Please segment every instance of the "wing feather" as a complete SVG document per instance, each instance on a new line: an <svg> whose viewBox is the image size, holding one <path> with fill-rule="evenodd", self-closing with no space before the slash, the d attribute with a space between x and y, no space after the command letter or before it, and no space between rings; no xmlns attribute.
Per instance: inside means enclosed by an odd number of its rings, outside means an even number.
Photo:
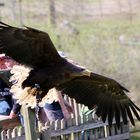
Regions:
<svg viewBox="0 0 140 140"><path fill-rule="evenodd" d="M122 117L124 124L127 124L128 123L126 110L125 107L124 103L120 102L120 106Z"/></svg>
<svg viewBox="0 0 140 140"><path fill-rule="evenodd" d="M55 63L55 64L59 62L59 63L63 60L59 55L52 42L49 36L46 32L40 31L29 27L23 28L19 28L13 27L4 23L0 22L0 43L1 51L14 59L18 62L22 64L25 64L34 67L41 67Z"/></svg>
<svg viewBox="0 0 140 140"><path fill-rule="evenodd" d="M138 113L135 108L131 103L130 106L137 119L140 121L140 115L139 117Z"/></svg>
<svg viewBox="0 0 140 140"><path fill-rule="evenodd" d="M128 105L126 105L126 110L130 120L132 124L132 125L136 125L135 124L132 114Z"/></svg>
<svg viewBox="0 0 140 140"><path fill-rule="evenodd" d="M125 125L126 124L128 123L127 118L129 117L130 120L133 125L135 125L132 113L139 119L140 119L138 112L140 112L140 110L129 98L126 94L125 92L129 91L128 90L112 79L111 79L92 73L90 77L86 76L76 78L71 81L57 87L59 89L57 90L62 90L62 93L69 95L71 98L75 98L76 102L79 103L83 104L87 106L91 109L95 107L96 106L97 107L96 112L97 115L102 118L103 122L105 122L107 118L110 126L112 125L113 118L115 118L118 128L120 127L121 117Z"/></svg>
<svg viewBox="0 0 140 140"><path fill-rule="evenodd" d="M108 121L110 126L112 126L113 119L114 113L115 112L114 109L114 101L113 98L110 105L109 103L109 107L110 107L107 113L108 115Z"/></svg>

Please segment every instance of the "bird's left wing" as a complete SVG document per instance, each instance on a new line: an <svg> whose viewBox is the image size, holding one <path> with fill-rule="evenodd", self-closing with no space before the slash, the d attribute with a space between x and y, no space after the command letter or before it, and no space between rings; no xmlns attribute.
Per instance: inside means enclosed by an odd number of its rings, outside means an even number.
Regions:
<svg viewBox="0 0 140 140"><path fill-rule="evenodd" d="M39 30L28 27L23 28L19 28L8 25L4 23L0 22L0 52L3 53L7 53L5 54L11 57L18 62L22 64L25 64L34 67L43 67L44 65L48 65L54 62L54 63L58 62L62 60L54 46L49 36L46 32L40 31Z"/></svg>
<svg viewBox="0 0 140 140"><path fill-rule="evenodd" d="M139 117L138 110L140 113L140 109L129 99L129 97L124 93L129 91L126 89L117 82L111 79L92 73L90 77L85 76L76 78L69 82L62 85L58 87L59 88L57 89L63 91L61 92L70 96L70 97L75 99L77 103L79 103L83 104L87 106L91 109L95 107L97 107L96 113L99 117L103 118L102 119L104 123L108 117L109 126L110 125L112 125L113 118L115 117L116 122L119 128L121 117L126 125L128 121L127 118L128 117L133 125L135 125L133 115L132 117L132 112L134 113L138 120L140 120L140 115Z"/></svg>

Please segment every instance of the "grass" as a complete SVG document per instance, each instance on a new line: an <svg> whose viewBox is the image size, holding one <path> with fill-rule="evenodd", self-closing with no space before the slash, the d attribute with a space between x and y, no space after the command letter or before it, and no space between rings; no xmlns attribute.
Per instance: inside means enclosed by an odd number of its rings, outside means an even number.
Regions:
<svg viewBox="0 0 140 140"><path fill-rule="evenodd" d="M131 140L140 140L140 137L133 136L132 135Z"/></svg>
<svg viewBox="0 0 140 140"><path fill-rule="evenodd" d="M140 140L140 136L138 136L132 135L130 139L133 140Z"/></svg>
<svg viewBox="0 0 140 140"><path fill-rule="evenodd" d="M40 3L34 0L30 2L26 1L23 1L24 24L28 26L34 27L42 30L48 32L58 50L64 51L69 58L71 58L80 64L85 66L94 72L108 76L120 81L129 89L134 93L139 93L140 87L139 83L140 79L139 71L140 67L139 63L140 61L140 49L139 51L140 45L140 21L139 14L133 16L131 21L131 14L126 14L102 17L94 17L89 20L85 17L84 19L82 15L77 17L75 16L70 18L63 14L64 17L57 17L57 28L52 27L49 23L49 17L47 11L48 11L46 3ZM69 29L66 25L60 26L64 20L69 20L72 27L73 28L79 31L79 34L72 33L70 27ZM8 22L12 21L5 17L9 16L3 16L4 20ZM89 4L92 0L88 0ZM61 12L56 14L61 15ZM100 0L94 0L95 2ZM68 12L70 7L68 6ZM42 8L40 11L40 6ZM85 2L86 0L81 1ZM16 24L16 20L14 24ZM60 36L58 39L58 35ZM60 1L64 2L63 0Z"/></svg>
<svg viewBox="0 0 140 140"><path fill-rule="evenodd" d="M59 25L55 28L50 25L45 19L36 19L34 18L29 20L29 21L25 19L25 25L34 27L42 30L48 32L58 50L64 51L69 58L71 58L80 64L85 66L95 72L120 80L127 88L137 90L139 91L140 88L139 83L140 76L139 73L140 66L139 65L140 57L140 53L139 49L140 45L140 18L136 17L132 21L127 17L112 17L108 18L100 18L95 20L87 21L83 20L79 18L74 20L70 23L72 27L79 31L79 34L75 34L70 32L71 29L65 26L61 27L59 22L56 24ZM123 36L123 41L122 45L119 40ZM60 38L57 38L59 34ZM133 91L136 92L138 91Z"/></svg>

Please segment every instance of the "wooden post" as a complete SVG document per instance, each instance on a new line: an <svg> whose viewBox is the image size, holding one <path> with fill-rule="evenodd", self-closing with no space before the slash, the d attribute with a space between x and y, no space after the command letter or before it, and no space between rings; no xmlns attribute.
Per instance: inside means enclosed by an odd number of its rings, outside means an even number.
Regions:
<svg viewBox="0 0 140 140"><path fill-rule="evenodd" d="M45 132L47 131L41 133L41 140L51 140L51 138L49 134L49 132Z"/></svg>
<svg viewBox="0 0 140 140"><path fill-rule="evenodd" d="M1 7L5 6L4 5L4 1L0 1L0 20L2 20Z"/></svg>
<svg viewBox="0 0 140 140"><path fill-rule="evenodd" d="M23 108L22 109L21 112L23 116L24 120L25 137L26 140L39 140L37 139L45 140L49 140L51 139L49 134L48 133L48 132L43 133L43 132L41 133L36 130L34 129L36 129L35 122L35 114L33 110L25 105L21 107Z"/></svg>
<svg viewBox="0 0 140 140"><path fill-rule="evenodd" d="M23 25L23 19L22 6L22 0L19 0L19 20L21 28Z"/></svg>
<svg viewBox="0 0 140 140"><path fill-rule="evenodd" d="M102 0L99 0L99 4L100 12L100 16L102 19L103 15L103 9L102 4Z"/></svg>
<svg viewBox="0 0 140 140"><path fill-rule="evenodd" d="M118 0L119 12L119 14L122 13L122 7L121 0Z"/></svg>
<svg viewBox="0 0 140 140"><path fill-rule="evenodd" d="M133 18L133 14L132 1L130 0L128 0L129 8L129 12L130 24L132 24Z"/></svg>
<svg viewBox="0 0 140 140"><path fill-rule="evenodd" d="M25 105L22 107L22 113L24 120L25 135L25 139L28 140L37 140L38 138L38 132L36 132L35 127L35 116L34 111L30 110L32 109L30 108Z"/></svg>
<svg viewBox="0 0 140 140"><path fill-rule="evenodd" d="M12 9L13 21L15 21L17 17L16 16L16 11L15 11L17 7L16 6L16 0L12 0L11 3L12 1Z"/></svg>
<svg viewBox="0 0 140 140"><path fill-rule="evenodd" d="M50 16L50 22L55 28L56 24L56 17L55 4L55 0L49 0L49 4Z"/></svg>

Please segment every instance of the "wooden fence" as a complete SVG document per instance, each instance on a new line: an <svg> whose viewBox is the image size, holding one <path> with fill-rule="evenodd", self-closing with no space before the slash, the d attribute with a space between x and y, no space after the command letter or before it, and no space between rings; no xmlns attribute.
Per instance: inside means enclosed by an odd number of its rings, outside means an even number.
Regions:
<svg viewBox="0 0 140 140"><path fill-rule="evenodd" d="M117 129L115 124L113 124L112 128L109 128L106 122L105 124L100 121L94 122L96 121L91 120L78 125L75 125L75 119L71 119L68 121L63 120L59 121L52 122L49 124L47 124L47 126L51 126L46 130L41 132L41 133L36 131L35 129L29 130L29 127L26 126L27 129L25 131L29 131L28 132L24 132L24 130L25 129L19 125L3 130L1 130L1 140L26 140L36 140L38 139L43 140L98 140L122 140L129 139L129 127L125 125L121 124L121 128L119 130ZM11 120L10 124L12 125L13 122Z"/></svg>
<svg viewBox="0 0 140 140"><path fill-rule="evenodd" d="M67 98L73 107L75 112L71 119L67 120L66 122L63 118L63 120L57 120L54 122L50 122L46 123L44 127L42 127L39 122L39 130L40 131L36 130L35 120L35 116L34 111L33 112L30 108L24 107L22 109L22 113L24 117L24 127L22 127L18 119L17 118L13 120L4 120L0 121L0 133L1 135L0 140L51 140L100 140L126 140L130 138L129 127L129 126L122 123L120 129L118 130L114 121L112 127L110 128L107 123L102 123L102 121L95 119L95 115L92 113L87 114L89 115L80 115L80 113L81 105L74 103L76 102L72 100L68 98Z"/></svg>
<svg viewBox="0 0 140 140"><path fill-rule="evenodd" d="M113 124L112 128L109 128L107 124L105 122L105 124L100 121L94 122L93 120L82 123L84 124L75 125L74 120L75 119L71 119L68 121L64 121L64 120L52 122L47 126L50 126L49 129L44 131L40 133L34 130L33 128L30 135L30 131L28 127L28 130L27 128L28 134L24 132L24 128L20 126L18 126L11 128L6 129L1 131L1 140L25 140L25 136L26 138L26 140L37 140L38 138L41 140L98 140L120 140L129 139L129 127L125 125L121 124L121 128L119 130L117 129L115 124ZM11 126L13 122L10 122Z"/></svg>

